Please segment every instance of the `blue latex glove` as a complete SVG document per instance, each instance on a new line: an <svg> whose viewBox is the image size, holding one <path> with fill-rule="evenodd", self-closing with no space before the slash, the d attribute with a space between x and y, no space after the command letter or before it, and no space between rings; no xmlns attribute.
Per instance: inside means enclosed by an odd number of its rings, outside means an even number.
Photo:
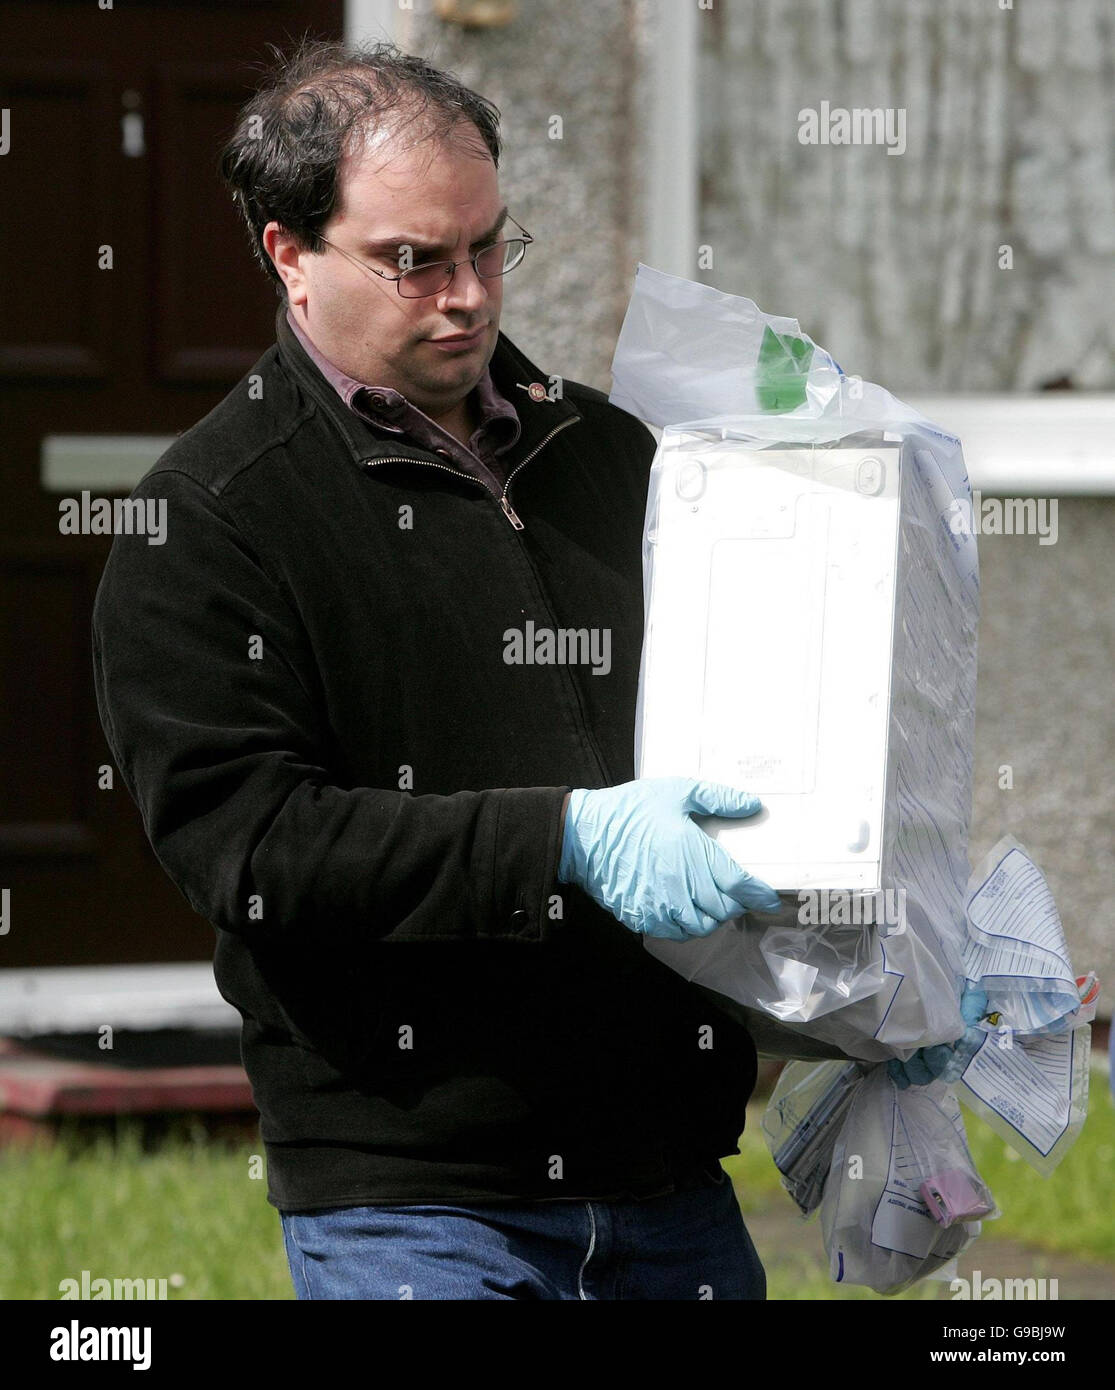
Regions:
<svg viewBox="0 0 1115 1390"><path fill-rule="evenodd" d="M975 1025L988 1013L988 999L986 993L974 985L966 982L960 1001L960 1010L967 1027L964 1035L953 1044L942 1044L920 1049L905 1063L893 1058L887 1065L888 1074L901 1091L912 1085L922 1086L939 1079L949 1082L958 1080L987 1035Z"/></svg>
<svg viewBox="0 0 1115 1390"><path fill-rule="evenodd" d="M730 786L684 778L646 778L599 790L573 789L567 808L559 880L577 884L629 929L650 936L678 941L709 934L724 922L749 910L776 911L782 907L775 890L740 867L716 842L689 818L691 813L736 817L750 816L762 807L758 798Z"/></svg>

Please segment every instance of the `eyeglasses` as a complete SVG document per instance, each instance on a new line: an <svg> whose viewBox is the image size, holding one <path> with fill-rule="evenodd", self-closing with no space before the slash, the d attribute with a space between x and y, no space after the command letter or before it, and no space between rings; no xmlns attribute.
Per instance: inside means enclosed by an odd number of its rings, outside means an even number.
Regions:
<svg viewBox="0 0 1115 1390"><path fill-rule="evenodd" d="M333 243L319 234L319 239L361 268L383 279L396 283L399 295L409 298L422 298L442 293L451 283L457 266L471 262L478 277L484 279L501 277L522 262L526 248L534 239L515 219L508 217L524 233L522 237L511 238L486 246L462 261L436 261L414 266L397 275L391 275L378 269Z"/></svg>

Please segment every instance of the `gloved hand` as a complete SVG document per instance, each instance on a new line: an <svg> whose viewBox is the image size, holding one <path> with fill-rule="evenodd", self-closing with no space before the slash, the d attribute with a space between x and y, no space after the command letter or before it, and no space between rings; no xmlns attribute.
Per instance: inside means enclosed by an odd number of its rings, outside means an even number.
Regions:
<svg viewBox="0 0 1115 1390"><path fill-rule="evenodd" d="M905 1063L893 1058L887 1065L888 1074L901 1091L912 1085L926 1085L937 1079L949 1082L958 1080L987 1035L975 1025L987 1014L988 1002L987 993L966 981L961 998L960 1007L963 1019L968 1026L963 1036L953 1044L942 1044L920 1049Z"/></svg>
<svg viewBox="0 0 1115 1390"><path fill-rule="evenodd" d="M762 808L758 798L726 785L683 778L648 778L598 790L573 789L567 807L559 880L577 884L629 929L650 936L678 941L705 935L748 910L777 911L782 905L774 890L739 866L718 844L690 819L690 813L746 818Z"/></svg>

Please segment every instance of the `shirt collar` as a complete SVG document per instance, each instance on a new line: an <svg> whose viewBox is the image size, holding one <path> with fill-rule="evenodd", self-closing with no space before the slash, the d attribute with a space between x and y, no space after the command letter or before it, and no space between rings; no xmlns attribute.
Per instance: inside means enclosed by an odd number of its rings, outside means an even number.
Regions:
<svg viewBox="0 0 1115 1390"><path fill-rule="evenodd" d="M370 415L375 426L397 435L412 432L419 442L426 442L429 437L439 437L444 433L438 425L400 392L388 386L363 383L348 375L320 352L287 308L286 317L288 325L304 351L347 406L366 418ZM480 431L487 430L494 421L508 421L508 426L500 425L505 442L514 442L520 431L520 421L514 406L495 389L487 366L475 388L475 404Z"/></svg>
<svg viewBox="0 0 1115 1390"><path fill-rule="evenodd" d="M398 454L423 459L423 450L400 442L389 426L364 417L345 404L344 393L333 386L319 362L327 362L315 348L312 356L306 336L295 331L284 303L278 307L276 318L277 349L281 360L340 430L355 462L362 463L379 455ZM488 389L499 394L519 419L521 427L520 437L507 456L510 466L544 440L554 428L565 420L582 418L579 410L565 397L552 398L547 376L500 331L486 373L476 387L481 393ZM346 385L352 383L351 399L356 391L370 388L341 373Z"/></svg>
<svg viewBox="0 0 1115 1390"><path fill-rule="evenodd" d="M351 407L355 395L366 388L367 383L362 383L350 377L321 353L299 326L287 308L283 310L288 326L305 352L324 377L343 399L345 404Z"/></svg>

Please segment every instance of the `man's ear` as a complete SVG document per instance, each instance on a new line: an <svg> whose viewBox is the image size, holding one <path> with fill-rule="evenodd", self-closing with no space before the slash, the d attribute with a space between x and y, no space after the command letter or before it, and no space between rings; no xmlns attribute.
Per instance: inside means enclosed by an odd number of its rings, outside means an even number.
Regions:
<svg viewBox="0 0 1115 1390"><path fill-rule="evenodd" d="M284 286L288 304L292 306L305 304L309 292L302 266L302 257L308 253L299 245L293 234L276 221L270 221L265 228L262 239L264 248L270 257Z"/></svg>

